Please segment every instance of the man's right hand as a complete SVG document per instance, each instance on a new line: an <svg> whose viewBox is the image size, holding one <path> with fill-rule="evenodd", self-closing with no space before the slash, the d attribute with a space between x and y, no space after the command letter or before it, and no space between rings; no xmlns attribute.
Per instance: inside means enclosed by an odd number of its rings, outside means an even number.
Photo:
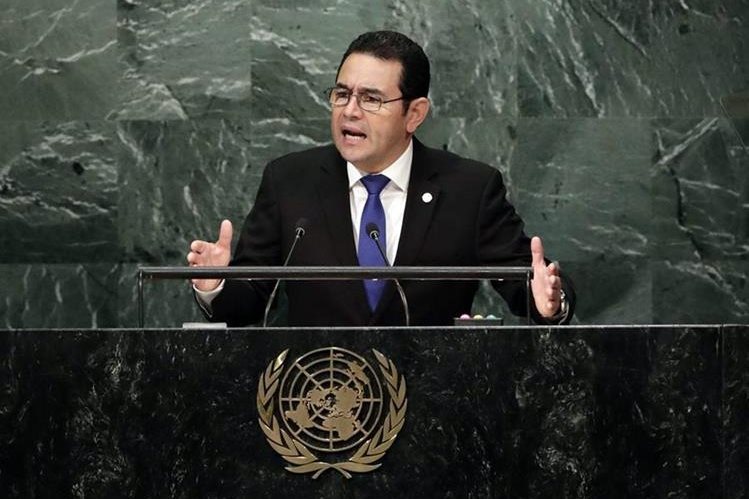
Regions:
<svg viewBox="0 0 749 499"><path fill-rule="evenodd" d="M215 243L199 240L193 241L190 246L190 251L187 256L187 261L190 266L227 266L231 259L231 243L233 230L230 220L223 220L221 224L218 239ZM217 288L223 280L220 279L193 279L192 283L199 291L211 291Z"/></svg>

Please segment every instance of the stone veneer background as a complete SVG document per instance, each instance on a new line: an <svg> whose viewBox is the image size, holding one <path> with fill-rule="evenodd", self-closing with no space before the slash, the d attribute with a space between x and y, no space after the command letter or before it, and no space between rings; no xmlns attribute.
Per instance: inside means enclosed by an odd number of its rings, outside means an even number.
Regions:
<svg viewBox="0 0 749 499"><path fill-rule="evenodd" d="M573 276L579 292L578 324L749 322L749 157L732 122L723 112L720 98L749 89L749 0L643 2L535 0L390 1L310 0L306 1L6 0L0 6L0 327L129 327L137 324L135 272L139 265L183 265L189 241L196 237L215 238L221 217L239 224L250 209L264 163L280 154L328 142L328 112L322 91L332 83L341 54L357 33L384 28L402 31L423 45L433 64L432 115L418 136L427 143L493 164L503 172L513 202L526 221L528 233L544 235L547 250ZM169 281L147 285L148 326L173 326L199 318L185 283ZM478 299L474 312L489 313L500 307L499 299L486 293Z"/></svg>

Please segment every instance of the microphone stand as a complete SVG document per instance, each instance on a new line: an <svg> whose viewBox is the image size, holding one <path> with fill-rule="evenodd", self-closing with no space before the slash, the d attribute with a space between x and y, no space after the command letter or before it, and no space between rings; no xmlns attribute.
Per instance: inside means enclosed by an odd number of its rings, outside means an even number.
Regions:
<svg viewBox="0 0 749 499"><path fill-rule="evenodd" d="M296 223L295 236L290 249L283 264L284 268L287 266L298 242L305 234L304 226L306 223L306 219L301 219ZM266 328L270 310L275 298L281 279L277 279L272 290L265 308L262 327Z"/></svg>
<svg viewBox="0 0 749 499"><path fill-rule="evenodd" d="M387 267L392 267L380 242L379 234L380 235L379 229L375 223L369 223L366 228L368 235L375 243ZM407 300L403 289L398 279L393 279L401 300L404 311L406 328L410 326L410 315Z"/></svg>

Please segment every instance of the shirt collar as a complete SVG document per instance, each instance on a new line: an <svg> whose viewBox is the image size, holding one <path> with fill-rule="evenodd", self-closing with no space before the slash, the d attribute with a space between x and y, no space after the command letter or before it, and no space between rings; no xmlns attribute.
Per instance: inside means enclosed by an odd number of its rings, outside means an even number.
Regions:
<svg viewBox="0 0 749 499"><path fill-rule="evenodd" d="M380 173L387 176L396 188L403 191L407 191L412 163L413 153L413 140L410 140L408 146L398 159L397 159ZM349 191L364 176L370 173L359 170L351 163L347 161L347 171L349 183Z"/></svg>

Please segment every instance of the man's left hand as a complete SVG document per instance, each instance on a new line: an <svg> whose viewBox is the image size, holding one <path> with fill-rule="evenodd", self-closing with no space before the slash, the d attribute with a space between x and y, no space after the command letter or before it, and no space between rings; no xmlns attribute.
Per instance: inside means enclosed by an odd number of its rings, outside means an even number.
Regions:
<svg viewBox="0 0 749 499"><path fill-rule="evenodd" d="M559 275L559 266L555 261L546 266L542 242L539 237L532 237L531 242L532 264L534 276L531 282L531 289L536 307L540 314L545 318L552 318L559 312L561 303L561 279Z"/></svg>

